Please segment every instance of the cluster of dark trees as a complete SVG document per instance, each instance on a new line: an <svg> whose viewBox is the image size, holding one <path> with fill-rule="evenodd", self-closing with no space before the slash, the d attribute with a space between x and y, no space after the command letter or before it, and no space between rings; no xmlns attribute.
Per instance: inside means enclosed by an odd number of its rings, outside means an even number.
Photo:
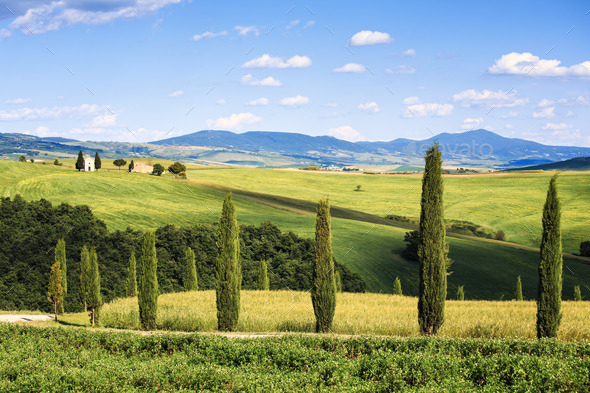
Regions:
<svg viewBox="0 0 590 393"><path fill-rule="evenodd" d="M126 296L128 262L132 252L139 256L142 250L143 232L130 229L123 231L108 231L104 222L95 218L88 206L54 205L45 200L27 202L19 194L12 199L3 197L0 203L0 292L4 294L0 300L0 309L24 309L50 311L53 306L46 300L51 266L55 261L55 247L59 239L65 239L67 291L63 305L66 312L79 311L83 305L80 293L80 258L83 247L94 248L97 254L101 278L101 293L104 301ZM240 225L240 256L242 260L242 288L247 289L256 289L258 284L258 272L261 259L268 263L268 277L270 289L310 290L312 283L314 252L314 241L281 230L268 221L258 225ZM216 237L218 223L181 227L169 225L159 228L154 232L158 263L157 273L160 293L183 291L184 285L185 267L183 262L188 246L194 251L200 289L215 289L215 266L217 254ZM341 276L343 290L351 292L365 292L365 284L360 276L335 261L336 271Z"/></svg>

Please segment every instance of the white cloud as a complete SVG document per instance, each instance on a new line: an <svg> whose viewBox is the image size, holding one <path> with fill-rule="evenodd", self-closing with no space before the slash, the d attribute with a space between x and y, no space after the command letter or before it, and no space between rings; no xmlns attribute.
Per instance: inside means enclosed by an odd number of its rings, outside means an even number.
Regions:
<svg viewBox="0 0 590 393"><path fill-rule="evenodd" d="M8 104L22 104L30 102L32 100L29 98L18 98L14 99L11 99L4 101Z"/></svg>
<svg viewBox="0 0 590 393"><path fill-rule="evenodd" d="M472 130L479 126L483 123L483 119L484 118L481 117L477 118L468 118L464 119L463 123L460 128Z"/></svg>
<svg viewBox="0 0 590 393"><path fill-rule="evenodd" d="M384 71L389 74L413 74L417 71L414 67L403 65L401 65L393 69L388 68Z"/></svg>
<svg viewBox="0 0 590 393"><path fill-rule="evenodd" d="M350 126L347 125L334 128L330 128L328 134L337 138L353 142L355 141L359 141L364 139L361 134Z"/></svg>
<svg viewBox="0 0 590 393"><path fill-rule="evenodd" d="M555 117L555 113L554 112L555 108L556 107L552 106L550 107L546 107L542 108L538 111L533 113L533 118L551 118Z"/></svg>
<svg viewBox="0 0 590 393"><path fill-rule="evenodd" d="M116 116L111 114L107 114L107 115L96 116L92 121L91 125L94 127L107 127L114 126L116 123Z"/></svg>
<svg viewBox="0 0 590 393"><path fill-rule="evenodd" d="M7 38L11 36L12 34L13 33L9 30L5 28L1 28L3 29L0 29L0 39Z"/></svg>
<svg viewBox="0 0 590 393"><path fill-rule="evenodd" d="M542 127L543 130L547 130L558 131L569 129L573 127L573 125L564 123L553 123L548 122L546 125Z"/></svg>
<svg viewBox="0 0 590 393"><path fill-rule="evenodd" d="M53 108L28 108L28 107L16 109L11 111L0 111L0 121L36 120L56 119L70 116L93 115L103 110L103 108L97 105L84 104L79 106L51 107Z"/></svg>
<svg viewBox="0 0 590 393"><path fill-rule="evenodd" d="M348 63L343 66L338 68L334 68L333 72L337 72L356 73L362 73L367 69L364 65L356 63Z"/></svg>
<svg viewBox="0 0 590 393"><path fill-rule="evenodd" d="M21 133L28 135L35 135L39 137L46 137L50 135L50 131L48 127L44 126L39 126L36 130L32 132L30 131L24 131Z"/></svg>
<svg viewBox="0 0 590 393"><path fill-rule="evenodd" d="M191 36L191 40L198 41L204 38L213 38L221 36L224 36L228 34L227 31L222 31L218 33L215 33L207 31L207 32L201 34L195 35L192 38Z"/></svg>
<svg viewBox="0 0 590 393"><path fill-rule="evenodd" d="M568 110L567 114L566 112L566 117L570 117L574 115L574 112L570 110Z"/></svg>
<svg viewBox="0 0 590 393"><path fill-rule="evenodd" d="M183 95L183 91L182 90L178 90L173 92L168 95L170 97L177 97Z"/></svg>
<svg viewBox="0 0 590 393"><path fill-rule="evenodd" d="M368 103L360 104L358 107L358 109L362 110L368 113L377 113L381 111L381 110L376 102L366 102Z"/></svg>
<svg viewBox="0 0 590 393"><path fill-rule="evenodd" d="M240 79L241 84L251 86L271 86L275 87L282 86L282 83L278 80L272 77L268 77L261 80L254 78L251 74L247 74Z"/></svg>
<svg viewBox="0 0 590 393"><path fill-rule="evenodd" d="M586 61L569 67L564 66L560 66L561 61L555 59L551 60L541 59L529 52L519 53L513 52L502 56L487 71L493 74L508 74L519 75L542 76L590 76L590 61Z"/></svg>
<svg viewBox="0 0 590 393"><path fill-rule="evenodd" d="M295 97L289 97L281 99L279 103L284 106L297 107L307 104L309 102L309 98L299 95Z"/></svg>
<svg viewBox="0 0 590 393"><path fill-rule="evenodd" d="M415 49L411 48L402 52L394 53L392 53L393 56L404 57L416 57L416 53Z"/></svg>
<svg viewBox="0 0 590 393"><path fill-rule="evenodd" d="M309 21L305 24L304 29L309 28L315 25L316 22L312 20L313 21Z"/></svg>
<svg viewBox="0 0 590 393"><path fill-rule="evenodd" d="M248 125L260 122L262 118L255 115L252 113L249 112L245 113L236 113L232 114L228 117L221 117L215 120L211 119L207 121L208 128L226 129L233 130L237 129L241 129L244 125Z"/></svg>
<svg viewBox="0 0 590 393"><path fill-rule="evenodd" d="M553 106L555 103L555 101L550 100L546 99L542 99L537 106L540 108L551 106Z"/></svg>
<svg viewBox="0 0 590 393"><path fill-rule="evenodd" d="M416 117L435 116L446 116L451 114L453 109L454 108L452 104L428 103L420 103L419 97L408 97L401 102L405 107L402 111L402 116L406 118Z"/></svg>
<svg viewBox="0 0 590 393"><path fill-rule="evenodd" d="M376 44L389 43L393 41L392 37L387 33L380 32L376 31L363 30L353 35L350 40L350 45L354 46L358 46L371 45Z"/></svg>
<svg viewBox="0 0 590 393"><path fill-rule="evenodd" d="M270 56L269 54L263 54L261 57L251 60L243 64L241 68L276 68L280 69L289 68L305 68L311 66L312 62L310 58L306 56L299 56L297 55L285 60L283 58Z"/></svg>
<svg viewBox="0 0 590 393"><path fill-rule="evenodd" d="M255 106L268 105L269 101L268 99L263 97L264 98L260 98L253 100L249 101L246 105L251 106Z"/></svg>
<svg viewBox="0 0 590 393"><path fill-rule="evenodd" d="M517 98L517 92L514 88L511 91L505 92L501 90L496 91L492 91L485 89L482 91L478 91L473 89L469 89L453 95L453 101L461 103L465 107L481 106L500 107L512 107L524 105L529 102L528 98L520 99L522 98Z"/></svg>
<svg viewBox="0 0 590 393"><path fill-rule="evenodd" d="M238 33L239 35L244 36L248 35L249 33L253 33L257 38L259 35L259 31L257 27L255 26L236 26L235 25L234 30L239 32Z"/></svg>
<svg viewBox="0 0 590 393"><path fill-rule="evenodd" d="M300 20L294 20L290 22L289 25L286 26L286 29L290 29L294 27L300 23Z"/></svg>
<svg viewBox="0 0 590 393"><path fill-rule="evenodd" d="M71 25L82 24L90 24L95 25L107 23L117 19L125 19L139 17L153 12L167 5L180 3L182 0L141 0L127 1L123 3L119 2L112 2L103 10L90 10L69 6L69 2L63 1L53 1L49 4L42 4L27 10L24 15L16 17L9 26L12 29L20 29L24 34L29 34L29 28L34 34L54 31Z"/></svg>
<svg viewBox="0 0 590 393"><path fill-rule="evenodd" d="M218 99L216 102L217 105L221 105L226 104L226 100L224 99Z"/></svg>

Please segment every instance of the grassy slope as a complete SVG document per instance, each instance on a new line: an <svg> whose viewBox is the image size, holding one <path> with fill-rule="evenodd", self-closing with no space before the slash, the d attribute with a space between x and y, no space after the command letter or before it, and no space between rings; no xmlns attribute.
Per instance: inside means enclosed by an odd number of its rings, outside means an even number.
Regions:
<svg viewBox="0 0 590 393"><path fill-rule="evenodd" d="M334 205L374 214L382 217L389 213L413 217L418 217L421 188L421 175L371 175L261 169L255 171L247 169L217 169L204 172L188 171L189 177L251 191L299 198L315 202L322 196L329 195ZM465 220L505 232L509 241L537 248L540 243L542 209L551 173L533 173L507 174L503 173L488 175L462 175L445 177L445 218ZM580 242L588 239L590 228L588 213L590 209L590 173L562 173L559 182L559 191L563 207L563 243L565 252L578 252ZM361 185L363 191L355 192L356 185Z"/></svg>
<svg viewBox="0 0 590 393"><path fill-rule="evenodd" d="M219 216L224 194L193 186L190 182L177 180L170 176L156 177L143 174L110 172L85 173L61 167L0 161L0 195L7 197L19 193L28 200L44 198L54 203L89 204L98 218L105 220L111 230L129 227L137 229L153 228L169 223L181 226L190 224L215 222ZM403 238L405 229L335 218L333 222L333 239L336 258L364 277L370 291L390 292L392 283L396 276L400 276L406 293L415 295L417 286L417 267L415 263L406 261L396 254L404 247ZM510 297L517 274L522 276L525 297L535 297L537 254L529 251L501 248L494 245L450 238L453 274L449 278L449 293L452 298L458 285L465 285L467 298L505 299ZM311 213L281 210L236 197L239 223L258 224L267 218L284 230L290 230L302 236L313 237L315 216ZM590 286L590 266L566 262L564 270L564 296L570 299L573 285L582 285L583 295L590 299L590 291L586 292L585 286ZM190 175L203 177L222 172L214 169L194 172ZM303 177L301 185L303 191L295 196L304 197L309 186ZM276 173L283 176L281 171L263 171L264 175ZM251 170L244 173L257 173L261 170ZM414 178L414 182L419 185L419 178ZM285 174L297 176L299 172ZM364 176L360 179L377 178Z"/></svg>

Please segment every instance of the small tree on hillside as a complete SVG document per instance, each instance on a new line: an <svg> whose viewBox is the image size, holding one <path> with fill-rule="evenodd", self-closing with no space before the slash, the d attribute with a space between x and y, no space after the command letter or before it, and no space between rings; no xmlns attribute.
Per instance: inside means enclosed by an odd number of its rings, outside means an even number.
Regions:
<svg viewBox="0 0 590 393"><path fill-rule="evenodd" d="M81 252L80 261L80 299L83 305L84 312L87 312L88 297L89 293L90 283L90 267L89 252L85 244Z"/></svg>
<svg viewBox="0 0 590 393"><path fill-rule="evenodd" d="M129 260L128 273L127 281L126 286L126 296L133 297L137 296L137 286L136 267L136 263L135 250L132 250Z"/></svg>
<svg viewBox="0 0 590 393"><path fill-rule="evenodd" d="M133 171L134 167L134 160L131 160L131 161L128 167L128 171L131 172Z"/></svg>
<svg viewBox="0 0 590 393"><path fill-rule="evenodd" d="M76 163L75 164L75 168L79 170L77 171L80 171L85 168L84 167L85 163L82 151L79 151Z"/></svg>
<svg viewBox="0 0 590 393"><path fill-rule="evenodd" d="M62 303L63 297L62 278L62 274L59 261L57 261L51 266L51 270L47 297L48 301L53 304L55 321L59 320L58 319L57 315L58 313L58 304Z"/></svg>
<svg viewBox="0 0 590 393"><path fill-rule="evenodd" d="M61 278L62 276L62 288L63 292L62 301L58 305L58 311L63 314L64 310L64 305L65 299L67 295L67 270L65 240L62 238L58 240L56 245L54 254L55 260L60 262L60 267L62 271Z"/></svg>
<svg viewBox="0 0 590 393"><path fill-rule="evenodd" d="M336 288L334 274L334 264L332 246L330 204L328 199L322 198L319 202L317 208L315 239L315 257L313 269L313 286L311 292L312 301L316 320L316 332L321 332L325 333L330 331L332 326L335 311L336 301Z"/></svg>
<svg viewBox="0 0 590 393"><path fill-rule="evenodd" d="M23 155L22 154L19 158L19 162L26 162L26 157Z"/></svg>
<svg viewBox="0 0 590 393"><path fill-rule="evenodd" d="M418 247L419 269L419 287L418 316L420 328L423 335L435 335L444 322L444 309L447 292L447 269L449 261L447 255L448 249L445 239L445 231L443 199L442 159L438 144L436 144L427 150L425 157L425 168L423 176L421 202L421 211L419 229L420 234Z"/></svg>
<svg viewBox="0 0 590 393"><path fill-rule="evenodd" d="M188 246L185 253L185 266L184 287L185 291L194 291L198 290L198 281L196 268L195 257L194 251Z"/></svg>
<svg viewBox="0 0 590 393"><path fill-rule="evenodd" d="M257 289L260 290L269 290L269 280L267 270L267 264L265 260L261 260L259 264L259 267L257 281Z"/></svg>
<svg viewBox="0 0 590 393"><path fill-rule="evenodd" d="M161 164L156 163L153 167L152 174L154 175L161 176L165 169Z"/></svg>
<svg viewBox="0 0 590 393"><path fill-rule="evenodd" d="M56 158L53 163L53 165L58 166L60 166L61 165L57 158Z"/></svg>
<svg viewBox="0 0 590 393"><path fill-rule="evenodd" d="M396 295L403 295L402 291L401 282L398 276L396 278L393 285L393 294Z"/></svg>
<svg viewBox="0 0 590 393"><path fill-rule="evenodd" d="M457 300L462 301L464 300L464 286L458 286L457 295Z"/></svg>
<svg viewBox="0 0 590 393"><path fill-rule="evenodd" d="M405 258L409 260L418 261L418 247L420 240L420 234L418 230L406 232L404 238L404 242L407 243L406 248L402 251L401 255Z"/></svg>
<svg viewBox="0 0 590 393"><path fill-rule="evenodd" d="M576 285L575 287L574 285L574 301L581 301L582 299L581 294L580 285Z"/></svg>
<svg viewBox="0 0 590 393"><path fill-rule="evenodd" d="M140 321L143 329L148 330L154 329L156 325L158 302L157 259L155 243L155 233L149 230L145 232L139 268L139 285L138 298Z"/></svg>
<svg viewBox="0 0 590 393"><path fill-rule="evenodd" d="M102 301L100 280L100 276L97 257L96 250L92 248L89 254L89 282L88 301L88 305L91 311L90 316L90 322L93 327L98 321L99 310L102 305Z"/></svg>
<svg viewBox="0 0 590 393"><path fill-rule="evenodd" d="M237 327L240 309L240 294L242 278L240 254L239 229L231 192L225 196L222 210L222 214L219 222L217 238L218 255L216 261L216 291L217 307L218 329L222 331L234 331Z"/></svg>
<svg viewBox="0 0 590 393"><path fill-rule="evenodd" d="M181 172L185 172L186 170L186 166L183 164L179 162L174 162L173 164L169 166L168 170L169 172L174 174L178 174Z"/></svg>
<svg viewBox="0 0 590 393"><path fill-rule="evenodd" d="M590 257L590 241L585 241L580 243L580 254L581 256Z"/></svg>
<svg viewBox="0 0 590 393"><path fill-rule="evenodd" d="M28 161L30 161L30 163L34 163L36 161L32 158Z"/></svg>
<svg viewBox="0 0 590 393"><path fill-rule="evenodd" d="M537 308L537 338L552 337L557 337L558 331L562 316L561 309L562 283L562 248L560 222L561 214L560 202L557 193L556 183L557 175L554 175L550 181L543 213L542 223L543 229L540 251L539 276Z"/></svg>
<svg viewBox="0 0 590 393"><path fill-rule="evenodd" d="M518 276L515 290L515 300L520 301L524 300L523 299L522 289L521 276Z"/></svg>
<svg viewBox="0 0 590 393"><path fill-rule="evenodd" d="M94 165L96 170L98 171L102 166L100 157L97 151L95 152L95 156Z"/></svg>
<svg viewBox="0 0 590 393"><path fill-rule="evenodd" d="M120 167L126 165L127 162L123 159L115 159L113 162L114 165L117 166L119 171L120 171Z"/></svg>

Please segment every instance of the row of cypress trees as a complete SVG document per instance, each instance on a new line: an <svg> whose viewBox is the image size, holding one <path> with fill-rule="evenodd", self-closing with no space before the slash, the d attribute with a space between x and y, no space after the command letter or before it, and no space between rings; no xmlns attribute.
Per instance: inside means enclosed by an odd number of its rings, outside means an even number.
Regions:
<svg viewBox="0 0 590 393"><path fill-rule="evenodd" d="M448 271L451 261L448 257L448 245L445 240L442 167L441 155L437 142L435 145L427 150L425 157L425 167L422 184L421 208L418 249L419 269L419 286L418 317L421 333L425 335L436 335L444 321L444 309L447 290L447 281ZM557 173L550 180L542 217L543 232L540 249L540 261L538 269L539 278L537 304L537 338L556 337L562 316L561 309L562 283L562 251L560 221L561 217L561 209L556 187ZM517 283L517 297L522 298L522 287L519 276ZM457 298L461 300L464 296L463 287L459 287Z"/></svg>

